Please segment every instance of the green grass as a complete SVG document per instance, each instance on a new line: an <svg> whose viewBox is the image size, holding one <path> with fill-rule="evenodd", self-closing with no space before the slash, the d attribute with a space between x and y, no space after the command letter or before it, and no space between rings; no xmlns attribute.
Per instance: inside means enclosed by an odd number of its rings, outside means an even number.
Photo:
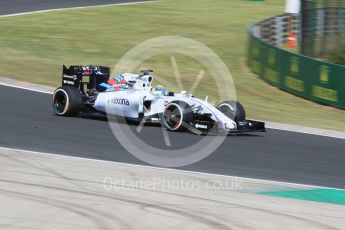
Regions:
<svg viewBox="0 0 345 230"><path fill-rule="evenodd" d="M248 25L284 12L284 0L259 2L243 0L162 0L158 2L138 5L71 10L13 17L0 19L0 75L12 77L21 80L56 86L60 84L61 64L100 64L114 66L125 53L139 43L158 36L181 36L194 39L206 45L216 52L226 64L231 72L236 84L238 98L246 108L248 116L253 118L272 121L339 130L345 130L345 112L337 109L320 105L288 94L268 85L251 73L246 64L246 50ZM161 55L145 61L141 66L153 68L157 74L172 82L177 82L173 78L173 72L170 61L170 55ZM176 59L180 69L185 87L189 88L202 67L192 59L181 55L176 55ZM195 95L210 95L214 101L218 99L209 73L206 74Z"/></svg>

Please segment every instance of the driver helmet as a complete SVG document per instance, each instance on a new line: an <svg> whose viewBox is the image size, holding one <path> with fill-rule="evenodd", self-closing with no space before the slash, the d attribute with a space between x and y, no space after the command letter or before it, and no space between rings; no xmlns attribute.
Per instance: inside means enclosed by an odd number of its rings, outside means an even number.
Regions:
<svg viewBox="0 0 345 230"><path fill-rule="evenodd" d="M152 88L152 93L156 96L166 96L166 92L165 88L161 85L157 85L157 86Z"/></svg>

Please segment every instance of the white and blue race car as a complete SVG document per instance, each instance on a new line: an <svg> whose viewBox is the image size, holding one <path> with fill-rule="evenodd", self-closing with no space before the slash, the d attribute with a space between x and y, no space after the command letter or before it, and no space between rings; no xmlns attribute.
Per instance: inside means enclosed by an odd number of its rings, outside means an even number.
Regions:
<svg viewBox="0 0 345 230"><path fill-rule="evenodd" d="M246 120L244 107L238 101L227 101L220 103L217 107L211 104L206 100L198 99L184 91L180 93L169 92L162 86L152 87L153 76L151 70L145 70L138 74L124 73L113 78L110 78L110 71L109 67L99 66L71 66L67 68L63 65L62 86L56 89L53 95L52 104L54 113L59 116L77 116L80 112L103 113L113 116L119 116L138 123L143 122L159 122L170 131L182 131L196 129L206 133L212 130L231 133L234 132L261 132L265 131L265 123L252 120ZM88 81L82 81L87 77Z"/></svg>

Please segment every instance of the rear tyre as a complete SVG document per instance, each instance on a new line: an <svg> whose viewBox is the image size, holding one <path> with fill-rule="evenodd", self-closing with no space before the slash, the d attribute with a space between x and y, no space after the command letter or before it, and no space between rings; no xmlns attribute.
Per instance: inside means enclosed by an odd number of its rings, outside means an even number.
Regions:
<svg viewBox="0 0 345 230"><path fill-rule="evenodd" d="M53 95L53 98L52 105L54 113L59 116L64 116L68 117L77 116L81 110L82 108L82 96L79 91L75 88L71 86L63 86L56 89Z"/></svg>
<svg viewBox="0 0 345 230"><path fill-rule="evenodd" d="M163 114L163 118L162 118L164 126L170 131L185 131L191 123L193 119L193 112L191 108L187 103L180 101L172 101L166 106L164 111Z"/></svg>
<svg viewBox="0 0 345 230"><path fill-rule="evenodd" d="M217 107L221 112L231 119L236 122L243 121L246 119L246 115L244 107L237 101L225 101L221 103L217 106Z"/></svg>

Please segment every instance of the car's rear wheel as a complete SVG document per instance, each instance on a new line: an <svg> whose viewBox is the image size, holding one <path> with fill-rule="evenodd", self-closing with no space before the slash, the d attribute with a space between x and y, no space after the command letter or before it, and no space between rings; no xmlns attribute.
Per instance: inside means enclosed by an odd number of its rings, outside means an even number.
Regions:
<svg viewBox="0 0 345 230"><path fill-rule="evenodd" d="M63 86L56 89L53 95L53 98L52 105L54 113L59 116L77 116L81 110L82 106L82 96L79 91L75 88L70 86Z"/></svg>
<svg viewBox="0 0 345 230"><path fill-rule="evenodd" d="M193 112L191 108L187 103L180 101L173 101L168 104L165 108L164 112L163 113L163 123L166 128L171 131L182 131L186 130L192 121L193 119Z"/></svg>
<svg viewBox="0 0 345 230"><path fill-rule="evenodd" d="M241 103L240 103L237 101L225 101L221 103L216 107L221 111L221 112L231 119L236 122L243 121L246 119L246 115L245 110Z"/></svg>

